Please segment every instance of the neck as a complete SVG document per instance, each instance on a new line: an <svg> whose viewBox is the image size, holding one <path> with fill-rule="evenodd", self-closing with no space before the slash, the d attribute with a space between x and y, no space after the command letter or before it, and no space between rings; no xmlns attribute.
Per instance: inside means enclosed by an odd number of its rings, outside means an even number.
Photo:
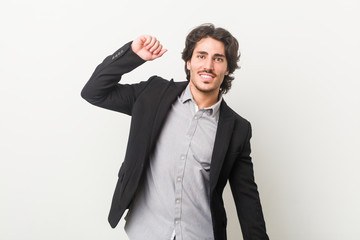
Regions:
<svg viewBox="0 0 360 240"><path fill-rule="evenodd" d="M201 109L209 107L215 104L218 100L219 94L219 90L212 91L208 92L204 92L197 89L196 88L196 87L191 84L190 85L190 90L194 100L196 103L199 109Z"/></svg>

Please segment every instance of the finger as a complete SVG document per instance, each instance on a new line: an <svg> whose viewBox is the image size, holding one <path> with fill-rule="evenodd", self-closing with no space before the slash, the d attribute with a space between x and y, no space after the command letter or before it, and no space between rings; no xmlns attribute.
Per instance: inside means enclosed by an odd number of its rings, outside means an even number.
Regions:
<svg viewBox="0 0 360 240"><path fill-rule="evenodd" d="M142 46L145 47L151 42L151 36L149 35L142 35L141 38Z"/></svg>
<svg viewBox="0 0 360 240"><path fill-rule="evenodd" d="M160 46L160 42L157 40L154 44L149 50L151 53L155 53L155 51L157 51Z"/></svg>
<svg viewBox="0 0 360 240"><path fill-rule="evenodd" d="M156 55L157 58L162 57L160 56L164 56L162 55L167 52L167 49L162 49L159 54Z"/></svg>
<svg viewBox="0 0 360 240"><path fill-rule="evenodd" d="M154 55L159 54L163 47L160 43L159 45L153 52L153 54L156 54Z"/></svg>
<svg viewBox="0 0 360 240"><path fill-rule="evenodd" d="M150 42L147 44L146 49L149 50L152 48L157 40L156 37L151 37L150 35Z"/></svg>
<svg viewBox="0 0 360 240"><path fill-rule="evenodd" d="M163 45L161 43L158 48L152 53L158 55L161 53L163 54L164 53L167 51L166 48L164 52L161 52L165 49L163 49Z"/></svg>
<svg viewBox="0 0 360 240"><path fill-rule="evenodd" d="M141 38L140 38L144 46L145 46L150 43L151 39L151 36L147 35L142 35Z"/></svg>

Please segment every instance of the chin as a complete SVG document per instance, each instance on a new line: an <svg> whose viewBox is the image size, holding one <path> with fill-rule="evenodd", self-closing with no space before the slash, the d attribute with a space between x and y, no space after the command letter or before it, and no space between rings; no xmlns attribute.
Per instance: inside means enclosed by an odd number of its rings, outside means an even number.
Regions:
<svg viewBox="0 0 360 240"><path fill-rule="evenodd" d="M213 92L217 89L215 88L210 86L208 87L199 87L198 89L201 91L206 93Z"/></svg>

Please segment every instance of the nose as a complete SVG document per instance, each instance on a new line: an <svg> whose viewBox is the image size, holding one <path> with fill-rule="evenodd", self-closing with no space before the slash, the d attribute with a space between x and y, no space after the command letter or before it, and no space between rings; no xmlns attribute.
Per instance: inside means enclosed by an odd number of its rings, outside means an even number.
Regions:
<svg viewBox="0 0 360 240"><path fill-rule="evenodd" d="M213 70L214 64L213 65L213 60L211 58L207 58L204 63L204 68L207 70Z"/></svg>

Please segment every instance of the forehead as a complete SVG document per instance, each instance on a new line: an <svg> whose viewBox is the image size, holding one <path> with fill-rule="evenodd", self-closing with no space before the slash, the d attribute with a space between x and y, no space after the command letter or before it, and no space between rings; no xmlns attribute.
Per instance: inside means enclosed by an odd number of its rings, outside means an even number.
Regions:
<svg viewBox="0 0 360 240"><path fill-rule="evenodd" d="M195 47L194 50L195 53L201 51L207 52L209 54L218 54L225 55L225 47L223 43L223 42L220 41L212 38L210 37L206 37L197 42Z"/></svg>

